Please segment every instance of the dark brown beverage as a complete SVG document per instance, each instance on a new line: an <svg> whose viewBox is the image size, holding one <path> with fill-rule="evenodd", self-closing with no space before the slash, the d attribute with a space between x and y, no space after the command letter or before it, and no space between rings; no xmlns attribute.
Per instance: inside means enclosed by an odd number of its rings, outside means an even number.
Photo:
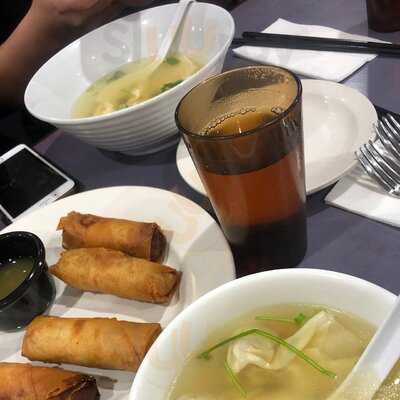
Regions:
<svg viewBox="0 0 400 400"><path fill-rule="evenodd" d="M274 67L251 67L247 69L231 71L211 79L193 90L183 99L177 111L177 122L222 228L234 251L242 271L253 272L265 269L296 266L305 255L307 241L306 234L303 141L301 111L301 83L287 71Z"/></svg>
<svg viewBox="0 0 400 400"><path fill-rule="evenodd" d="M378 32L389 32L396 31L400 30L400 0L366 0L367 7L368 21L369 28L374 30Z"/></svg>
<svg viewBox="0 0 400 400"><path fill-rule="evenodd" d="M302 189L303 176L302 143L297 133L282 143L280 130L273 132L266 130L265 135L254 147L248 147L246 141L236 148L236 152L248 155L233 163L214 163L205 156L203 162L198 161L197 168L208 193L212 193L211 201L228 239L234 247L241 262L246 262L246 268L254 270L263 267L296 265L304 255L306 247L305 222L305 195ZM248 110L247 112L234 114L227 118L218 118L221 122L205 128L203 134L209 136L220 136L238 134L257 128L276 118L276 114ZM260 147L265 147L264 151L260 152Z"/></svg>

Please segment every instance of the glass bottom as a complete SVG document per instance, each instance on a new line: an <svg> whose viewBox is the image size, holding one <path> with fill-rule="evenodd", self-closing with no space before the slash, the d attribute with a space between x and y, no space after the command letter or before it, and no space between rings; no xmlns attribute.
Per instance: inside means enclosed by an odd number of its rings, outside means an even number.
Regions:
<svg viewBox="0 0 400 400"><path fill-rule="evenodd" d="M307 247L307 233L305 211L303 210L288 219L264 226L263 225L250 228L246 230L245 239L240 245L231 243L232 249L235 257L235 261L238 271L238 275L243 275L272 269L289 268L297 266L303 259L306 253ZM233 232L236 228L230 228Z"/></svg>

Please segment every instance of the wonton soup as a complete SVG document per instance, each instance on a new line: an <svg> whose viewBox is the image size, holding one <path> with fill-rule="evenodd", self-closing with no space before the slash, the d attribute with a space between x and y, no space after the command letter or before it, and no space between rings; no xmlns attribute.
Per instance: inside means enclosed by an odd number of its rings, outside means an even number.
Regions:
<svg viewBox="0 0 400 400"><path fill-rule="evenodd" d="M100 78L86 89L79 97L73 107L72 113L72 117L76 118L80 118L103 115L135 105L158 95L172 88L182 82L200 69L202 64L187 56L178 53L168 57L157 68L153 73L151 71L154 58L148 58L126 64Z"/></svg>
<svg viewBox="0 0 400 400"><path fill-rule="evenodd" d="M339 386L355 364L375 332L375 328L358 317L334 310L315 306L303 305L281 305L262 309L228 323L222 328L212 333L198 351L187 360L183 369L175 381L167 400L326 400ZM400 386L397 379L400 375L399 363L373 399L394 400L400 399Z"/></svg>

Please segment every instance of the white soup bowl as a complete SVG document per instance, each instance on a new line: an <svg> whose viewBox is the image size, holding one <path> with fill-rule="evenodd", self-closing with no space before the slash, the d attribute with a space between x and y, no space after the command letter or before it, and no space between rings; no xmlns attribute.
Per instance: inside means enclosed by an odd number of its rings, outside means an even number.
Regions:
<svg viewBox="0 0 400 400"><path fill-rule="evenodd" d="M134 400L150 399L155 400L166 400L173 383L190 355L201 350L200 346L214 330L222 327L225 323L261 307L281 304L298 303L320 305L344 311L360 317L372 324L377 326L381 324L392 308L396 298L392 293L371 283L352 276L334 272L314 269L283 269L254 274L229 282L206 294L188 307L168 325L150 349L139 369L132 386L129 399Z"/></svg>
<svg viewBox="0 0 400 400"><path fill-rule="evenodd" d="M194 56L204 64L200 70L180 84L165 92L140 104L105 115L78 119L72 118L71 113L75 101L88 86L104 75L126 63L155 55L172 20L176 7L176 3L149 9L118 19L95 30L78 39L60 51L42 66L33 77L27 87L25 94L25 104L30 113L36 117L78 137L82 140L99 148L138 155L155 152L177 142L178 134L174 119L175 108L184 94L201 81L221 71L228 50L234 34L234 23L230 13L220 7L211 4L194 2L190 5L182 27L176 38L172 51Z"/></svg>

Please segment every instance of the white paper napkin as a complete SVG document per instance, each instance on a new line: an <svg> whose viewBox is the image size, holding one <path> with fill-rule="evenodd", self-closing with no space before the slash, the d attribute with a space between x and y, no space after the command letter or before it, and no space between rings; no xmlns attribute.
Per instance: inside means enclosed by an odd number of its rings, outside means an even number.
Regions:
<svg viewBox="0 0 400 400"><path fill-rule="evenodd" d="M237 55L261 63L274 65L284 67L296 73L315 78L330 80L339 82L353 73L367 62L375 58L375 54L359 54L335 52L323 51L299 50L270 48L265 47L243 46L232 50ZM379 40L364 36L350 34L328 27L312 25L304 25L292 23L283 19L279 19L262 32L310 36L346 39L353 40L383 42Z"/></svg>
<svg viewBox="0 0 400 400"><path fill-rule="evenodd" d="M326 203L355 213L396 227L400 227L400 199L388 194L364 172L361 166L356 166L352 172L340 180L330 192L325 199Z"/></svg>

